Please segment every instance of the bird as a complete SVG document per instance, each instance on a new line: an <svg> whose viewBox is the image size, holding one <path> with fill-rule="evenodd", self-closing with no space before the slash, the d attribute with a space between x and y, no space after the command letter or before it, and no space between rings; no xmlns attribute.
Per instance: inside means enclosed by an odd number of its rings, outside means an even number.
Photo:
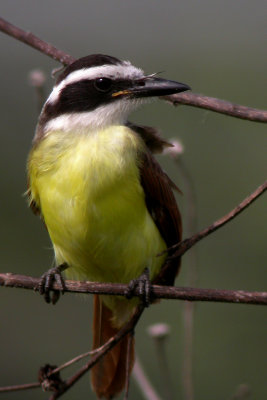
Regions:
<svg viewBox="0 0 267 400"><path fill-rule="evenodd" d="M40 216L46 226L54 251L56 267L43 276L50 282L64 270L67 277L92 281L128 284L142 275L145 270L149 271L150 282L172 286L180 265L180 260L169 257L172 253L170 247L181 240L182 230L181 216L173 193L178 188L162 169L153 154L160 153L171 144L161 137L158 130L149 126L135 124L128 119L130 113L153 98L191 90L188 85L161 78L156 74L146 75L143 70L126 61L103 54L93 54L78 59L69 65L60 73L50 94L41 111L27 162L29 204L34 213ZM127 371L131 371L134 363L134 342L128 334L93 367L91 377L92 387L98 398L110 399L119 394L126 385ZM141 299L106 295L94 295L93 348L98 348L117 332L132 316ZM47 281L43 288L46 300L51 301Z"/></svg>

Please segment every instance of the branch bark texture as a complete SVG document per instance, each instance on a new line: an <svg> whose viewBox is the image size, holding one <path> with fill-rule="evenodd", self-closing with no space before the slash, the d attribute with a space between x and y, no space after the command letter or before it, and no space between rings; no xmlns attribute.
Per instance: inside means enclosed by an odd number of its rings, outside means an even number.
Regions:
<svg viewBox="0 0 267 400"><path fill-rule="evenodd" d="M243 211L267 190L267 180L261 185L232 210L227 214L213 223L209 226L201 231L173 246L169 249L177 249L172 257L180 257L200 240L214 232L229 222Z"/></svg>
<svg viewBox="0 0 267 400"><path fill-rule="evenodd" d="M60 50L48 43L39 38L30 32L25 31L13 25L7 21L0 17L0 31L1 31L14 38L34 48L44 54L63 64L64 65L68 65L75 61L75 58Z"/></svg>
<svg viewBox="0 0 267 400"><path fill-rule="evenodd" d="M175 299L193 301L208 301L233 303L256 304L267 305L267 292L251 292L239 290L204 289L181 287L152 285L152 290L153 298L158 299ZM65 281L66 288L65 292L89 294L94 294L113 295L124 296L129 285L125 284L111 283L85 282L69 280ZM9 273L2 273L0 276L0 286L21 288L26 289L37 290L40 280L41 279L28 276ZM54 281L53 290L61 290L61 285L60 285ZM133 295L139 297L138 287L134 291Z"/></svg>
<svg viewBox="0 0 267 400"><path fill-rule="evenodd" d="M182 104L205 109L230 116L242 119L250 120L256 122L267 122L267 111L244 106L236 104L223 100L212 97L205 96L197 93L185 92L187 93L174 94L169 96L165 96L164 99L176 106L177 105Z"/></svg>

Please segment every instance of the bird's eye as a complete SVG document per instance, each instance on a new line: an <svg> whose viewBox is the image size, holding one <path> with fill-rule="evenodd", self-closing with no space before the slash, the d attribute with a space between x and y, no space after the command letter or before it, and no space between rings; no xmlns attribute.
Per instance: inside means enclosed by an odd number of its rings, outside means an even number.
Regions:
<svg viewBox="0 0 267 400"><path fill-rule="evenodd" d="M108 92L111 88L112 84L112 80L108 78L97 78L94 83L97 90L103 92Z"/></svg>

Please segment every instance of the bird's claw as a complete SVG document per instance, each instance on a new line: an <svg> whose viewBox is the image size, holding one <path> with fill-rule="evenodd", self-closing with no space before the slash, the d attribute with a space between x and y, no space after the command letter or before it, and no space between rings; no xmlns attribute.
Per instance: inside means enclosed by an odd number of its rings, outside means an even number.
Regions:
<svg viewBox="0 0 267 400"><path fill-rule="evenodd" d="M62 271L63 271L68 267L65 263L55 267L54 267L50 269L41 276L40 282L38 288L40 294L44 296L45 301L48 303L52 302L52 304L55 304L58 300L60 296L60 292L63 295L66 288L64 279L62 275ZM59 285L61 289L59 290L54 290L52 289L54 281ZM51 291L53 291L52 296L50 294Z"/></svg>
<svg viewBox="0 0 267 400"><path fill-rule="evenodd" d="M130 300L133 296L136 288L138 289L138 295L142 301L144 307L148 307L150 305L152 296L152 287L149 275L149 269L145 268L144 272L137 278L130 281L125 293L125 297Z"/></svg>

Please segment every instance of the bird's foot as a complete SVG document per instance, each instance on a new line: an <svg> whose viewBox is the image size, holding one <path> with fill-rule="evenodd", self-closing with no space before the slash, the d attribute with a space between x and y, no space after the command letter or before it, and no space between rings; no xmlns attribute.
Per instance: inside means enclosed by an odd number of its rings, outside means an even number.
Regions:
<svg viewBox="0 0 267 400"><path fill-rule="evenodd" d="M66 288L64 279L61 272L68 268L68 265L65 263L62 264L56 267L50 269L41 276L40 282L38 287L39 293L43 296L44 296L45 301L48 303L52 302L52 304L56 304L60 296L60 292L63 295ZM54 290L52 289L54 281L56 281L61 288L60 290ZM51 291L53 291L52 296L50 294Z"/></svg>
<svg viewBox="0 0 267 400"><path fill-rule="evenodd" d="M144 307L148 307L150 305L152 296L152 287L149 275L149 269L145 268L144 272L137 278L130 281L130 282L127 289L126 288L125 297L130 300L133 296L135 290L138 289L138 295L143 303Z"/></svg>

